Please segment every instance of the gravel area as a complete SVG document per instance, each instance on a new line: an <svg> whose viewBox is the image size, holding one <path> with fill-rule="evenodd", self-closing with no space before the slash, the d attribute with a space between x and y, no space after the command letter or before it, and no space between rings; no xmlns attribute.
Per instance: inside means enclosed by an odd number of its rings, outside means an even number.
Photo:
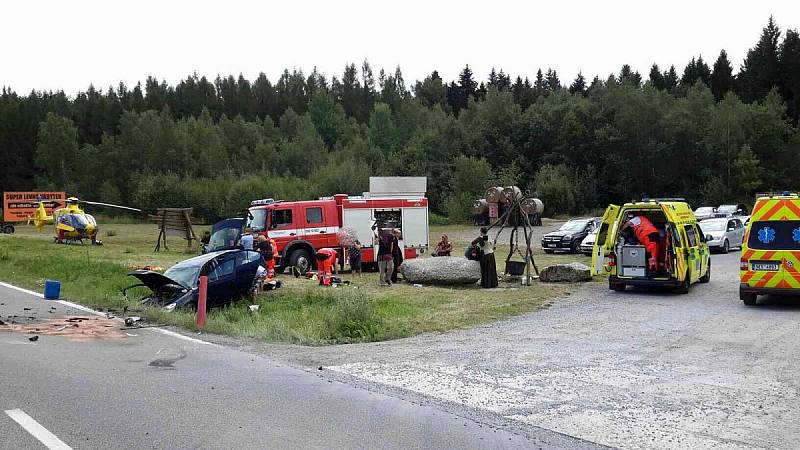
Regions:
<svg viewBox="0 0 800 450"><path fill-rule="evenodd" d="M287 345L243 344L252 350L316 371L320 374L399 396L435 403L459 413L521 430L550 430L597 444L625 448L796 448L800 433L795 426L800 416L798 393L800 370L794 358L799 341L800 300L771 298L758 308L746 308L737 298L739 252L712 256L712 282L693 286L688 296L661 291L629 290L623 293L608 291L603 283L585 284L570 296L555 301L550 308L517 318L463 331L425 335L390 342L324 347L302 347Z"/></svg>

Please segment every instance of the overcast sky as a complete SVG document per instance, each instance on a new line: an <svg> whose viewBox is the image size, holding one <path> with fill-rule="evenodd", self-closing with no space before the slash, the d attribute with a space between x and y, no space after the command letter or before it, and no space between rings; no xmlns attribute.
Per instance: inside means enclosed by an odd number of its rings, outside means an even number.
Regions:
<svg viewBox="0 0 800 450"><path fill-rule="evenodd" d="M581 70L587 78L617 73L624 62L646 76L653 61L665 69L674 64L680 73L691 57L700 54L712 64L723 47L727 51L737 71L748 48L754 44L771 14L781 28L800 28L800 1L748 1L674 0L662 2L628 1L457 1L284 1L280 2L143 0L132 1L94 0L52 1L12 0L0 6L0 84L25 94L32 89L64 89L70 96L92 83L100 89L123 81L130 86L152 74L173 84L193 72L213 78L218 74L242 74L252 80L263 70L272 81L287 67L310 72L315 65L328 77L341 74L344 63L369 60L377 77L380 67L392 72L399 64L409 85L436 69L445 80L453 80L467 63L481 82L493 66L513 75L534 78L537 68L553 67L566 84Z"/></svg>

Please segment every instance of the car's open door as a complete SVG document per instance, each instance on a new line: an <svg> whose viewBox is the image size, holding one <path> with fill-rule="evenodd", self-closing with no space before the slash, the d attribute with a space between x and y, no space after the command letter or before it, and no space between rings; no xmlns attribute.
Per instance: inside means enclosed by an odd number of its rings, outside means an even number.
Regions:
<svg viewBox="0 0 800 450"><path fill-rule="evenodd" d="M609 253L614 244L613 238L616 232L616 222L620 210L620 206L611 204L607 208L601 222L594 245L592 256L592 262L591 271L592 275L598 275L603 273L604 269L605 256Z"/></svg>

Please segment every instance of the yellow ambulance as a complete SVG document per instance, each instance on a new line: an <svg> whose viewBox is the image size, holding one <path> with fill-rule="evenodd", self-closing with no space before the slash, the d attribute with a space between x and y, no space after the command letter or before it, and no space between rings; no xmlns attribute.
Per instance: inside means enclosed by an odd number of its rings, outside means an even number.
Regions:
<svg viewBox="0 0 800 450"><path fill-rule="evenodd" d="M683 199L644 199L640 202L633 202L622 205L609 205L605 213L597 234L592 256L592 275L608 274L610 290L623 291L629 286L673 287L678 293L688 293L691 284L709 282L711 274L710 251L692 210ZM658 229L658 255L650 255L645 247L622 226L628 217L644 216ZM648 261L651 256L656 258L657 268L650 267Z"/></svg>
<svg viewBox="0 0 800 450"><path fill-rule="evenodd" d="M778 195L765 194L757 199L745 232L740 261L740 284L739 291L740 299L747 305L755 305L758 295L766 294L787 295L800 295L800 197L795 193L784 192Z"/></svg>

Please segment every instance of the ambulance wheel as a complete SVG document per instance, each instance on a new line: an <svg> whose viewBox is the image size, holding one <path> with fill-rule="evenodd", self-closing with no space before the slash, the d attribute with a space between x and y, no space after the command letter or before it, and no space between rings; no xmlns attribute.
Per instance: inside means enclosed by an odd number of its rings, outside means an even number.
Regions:
<svg viewBox="0 0 800 450"><path fill-rule="evenodd" d="M15 231L15 229L13 225L8 224L4 226L3 225L2 231L3 233L8 234L13 234Z"/></svg>
<svg viewBox="0 0 800 450"><path fill-rule="evenodd" d="M744 304L748 306L755 306L757 303L757 294L752 293L748 293L742 292L740 287L740 291L739 295Z"/></svg>
<svg viewBox="0 0 800 450"><path fill-rule="evenodd" d="M699 282L703 283L707 283L710 282L711 274L711 263L709 258L708 264L708 268L706 274L699 279Z"/></svg>
<svg viewBox="0 0 800 450"><path fill-rule="evenodd" d="M293 251L290 255L289 260L289 265L294 267L298 269L302 275L311 270L312 268L311 256L307 250L303 249L298 249Z"/></svg>
<svg viewBox="0 0 800 450"><path fill-rule="evenodd" d="M690 283L691 277L691 273L687 270L684 281L676 288L675 292L681 294L688 294L689 292L691 281Z"/></svg>
<svg viewBox="0 0 800 450"><path fill-rule="evenodd" d="M727 239L723 242L722 250L721 250L723 254L725 254L729 253L729 243Z"/></svg>

